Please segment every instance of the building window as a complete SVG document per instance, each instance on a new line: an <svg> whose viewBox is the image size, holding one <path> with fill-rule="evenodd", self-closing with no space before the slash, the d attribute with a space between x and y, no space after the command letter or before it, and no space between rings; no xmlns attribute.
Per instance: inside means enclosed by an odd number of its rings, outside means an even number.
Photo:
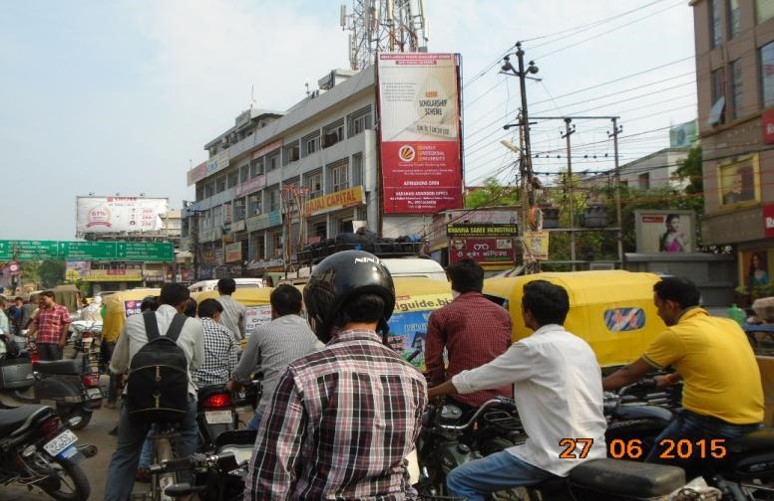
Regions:
<svg viewBox="0 0 774 501"><path fill-rule="evenodd" d="M279 154L274 155L268 159L268 170L269 172L274 170L278 168L279 160Z"/></svg>
<svg viewBox="0 0 774 501"><path fill-rule="evenodd" d="M351 114L348 119L348 137L352 137L363 132L365 130L371 128L372 118L370 105Z"/></svg>
<svg viewBox="0 0 774 501"><path fill-rule="evenodd" d="M283 246L282 243L282 233L272 233L272 241L273 257L277 258L282 257Z"/></svg>
<svg viewBox="0 0 774 501"><path fill-rule="evenodd" d="M280 210L280 206L281 200L279 188L269 190L269 211L272 212Z"/></svg>
<svg viewBox="0 0 774 501"><path fill-rule="evenodd" d="M352 186L364 185L363 174L363 158L362 154L356 154L352 156Z"/></svg>
<svg viewBox="0 0 774 501"><path fill-rule="evenodd" d="M282 147L282 165L284 166L292 162L299 160L300 156L299 144L298 140Z"/></svg>
<svg viewBox="0 0 774 501"><path fill-rule="evenodd" d="M736 60L731 62L730 66L731 80L731 111L733 119L739 118L742 114L742 102L743 98L742 91L742 70L741 59Z"/></svg>
<svg viewBox="0 0 774 501"><path fill-rule="evenodd" d="M342 118L331 124L330 124L323 129L323 148L329 147L335 144L344 139L344 119Z"/></svg>
<svg viewBox="0 0 774 501"><path fill-rule="evenodd" d="M220 178L216 180L216 193L220 193L226 190L226 176L221 176Z"/></svg>
<svg viewBox="0 0 774 501"><path fill-rule="evenodd" d="M329 169L330 177L329 175L331 190L333 192L340 191L348 188L348 164L346 159L329 165Z"/></svg>
<svg viewBox="0 0 774 501"><path fill-rule="evenodd" d="M262 197L260 193L259 193L248 196L247 218L250 217L262 214Z"/></svg>
<svg viewBox="0 0 774 501"><path fill-rule="evenodd" d="M760 64L761 82L762 102L764 108L774 105L774 41L760 48Z"/></svg>
<svg viewBox="0 0 774 501"><path fill-rule="evenodd" d="M207 198L212 197L215 193L215 188L214 181L206 184L205 187L204 194L205 198Z"/></svg>
<svg viewBox="0 0 774 501"><path fill-rule="evenodd" d="M239 174L239 170L235 170L227 175L227 187L230 188L235 186L238 184Z"/></svg>
<svg viewBox="0 0 774 501"><path fill-rule="evenodd" d="M770 0L756 0L756 19L759 24L764 22L774 16L774 3Z"/></svg>
<svg viewBox="0 0 774 501"><path fill-rule="evenodd" d="M241 198L236 200L234 204L234 216L233 218L235 222L243 220L245 217L245 198Z"/></svg>
<svg viewBox="0 0 774 501"><path fill-rule="evenodd" d="M204 198L205 188L203 184L197 184L196 187L196 201L201 200Z"/></svg>
<svg viewBox="0 0 774 501"><path fill-rule="evenodd" d="M318 236L323 240L326 240L327 226L325 222L315 223L314 225L312 233L314 236Z"/></svg>
<svg viewBox="0 0 774 501"><path fill-rule="evenodd" d="M264 164L263 157L251 161L250 168L250 178L254 178L264 173Z"/></svg>
<svg viewBox="0 0 774 501"><path fill-rule="evenodd" d="M320 149L320 135L319 131L315 131L315 132L306 136L302 137L302 156L307 156L312 154Z"/></svg>
<svg viewBox="0 0 774 501"><path fill-rule="evenodd" d="M716 115L709 118L713 125L725 123L725 114L724 110L725 98L725 73L722 67L712 72L711 77L711 85L713 109L712 108L711 115Z"/></svg>
<svg viewBox="0 0 774 501"><path fill-rule="evenodd" d="M639 189L644 190L649 190L650 188L650 178L649 173L645 173L638 176L638 185Z"/></svg>
<svg viewBox="0 0 774 501"><path fill-rule="evenodd" d="M721 14L722 0L710 0L709 7L710 7L709 12L710 17L709 21L710 25L710 36L711 48L719 47L722 43Z"/></svg>
<svg viewBox="0 0 774 501"><path fill-rule="evenodd" d="M241 167L240 172L240 183L242 183L246 182L249 178L250 171L250 167L249 165L245 165Z"/></svg>
<svg viewBox="0 0 774 501"><path fill-rule="evenodd" d="M308 199L316 198L322 196L323 192L322 183L322 173L323 172L319 171L312 174L306 175L306 185L309 190Z"/></svg>
<svg viewBox="0 0 774 501"><path fill-rule="evenodd" d="M729 40L737 37L740 32L740 21L739 0L727 0L727 10L728 36Z"/></svg>

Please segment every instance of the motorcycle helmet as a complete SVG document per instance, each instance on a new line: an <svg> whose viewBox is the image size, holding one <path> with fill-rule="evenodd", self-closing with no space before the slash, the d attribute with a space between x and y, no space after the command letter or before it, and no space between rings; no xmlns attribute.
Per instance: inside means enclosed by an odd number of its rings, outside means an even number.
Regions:
<svg viewBox="0 0 774 501"><path fill-rule="evenodd" d="M387 321L391 316L395 306L395 290L392 278L388 270L381 260L372 254L364 251L351 250L336 253L326 258L315 267L304 290L304 300L308 314L316 334L320 340L327 343L330 339L332 329L340 326L342 306L351 298L357 295L370 293L381 296L385 304L384 314L377 328L383 335L387 333Z"/></svg>

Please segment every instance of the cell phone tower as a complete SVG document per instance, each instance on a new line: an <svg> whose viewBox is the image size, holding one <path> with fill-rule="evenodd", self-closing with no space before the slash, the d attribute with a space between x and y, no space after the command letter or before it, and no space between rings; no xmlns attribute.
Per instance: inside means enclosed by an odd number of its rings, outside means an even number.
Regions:
<svg viewBox="0 0 774 501"><path fill-rule="evenodd" d="M429 29L424 13L423 0L352 0L352 13L348 14L346 5L341 6L340 22L342 29L349 32L349 57L351 70L361 70L373 63L378 52L427 52Z"/></svg>

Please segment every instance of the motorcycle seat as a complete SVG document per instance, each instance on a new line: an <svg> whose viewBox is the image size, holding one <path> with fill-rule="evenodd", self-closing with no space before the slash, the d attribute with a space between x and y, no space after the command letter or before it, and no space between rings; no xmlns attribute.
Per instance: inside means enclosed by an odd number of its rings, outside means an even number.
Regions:
<svg viewBox="0 0 774 501"><path fill-rule="evenodd" d="M630 496L636 499L665 496L686 484L685 471L679 467L606 458L586 461L572 470L569 475L569 482L573 485L585 490L610 496Z"/></svg>
<svg viewBox="0 0 774 501"><path fill-rule="evenodd" d="M727 447L730 453L742 453L753 452L763 450L774 450L774 429L768 428L752 432L727 442Z"/></svg>
<svg viewBox="0 0 774 501"><path fill-rule="evenodd" d="M50 407L43 405L25 405L17 408L0 410L0 435L7 436L19 429L26 422L28 426L32 421L32 417L44 412L50 411Z"/></svg>
<svg viewBox="0 0 774 501"><path fill-rule="evenodd" d="M82 358L79 357L74 359L66 359L54 361L38 361L33 364L33 370L34 370L42 374L53 375L80 375L83 371L83 363Z"/></svg>

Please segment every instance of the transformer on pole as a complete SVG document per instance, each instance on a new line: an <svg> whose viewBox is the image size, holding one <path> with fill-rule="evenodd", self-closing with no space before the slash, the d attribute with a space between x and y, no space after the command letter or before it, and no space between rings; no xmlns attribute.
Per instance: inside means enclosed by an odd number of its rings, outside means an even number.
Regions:
<svg viewBox="0 0 774 501"><path fill-rule="evenodd" d="M424 13L423 0L352 0L352 13L348 14L346 5L341 6L340 24L343 30L349 31L349 52L350 66L352 70L362 70L373 63L378 52L427 52L428 28Z"/></svg>

